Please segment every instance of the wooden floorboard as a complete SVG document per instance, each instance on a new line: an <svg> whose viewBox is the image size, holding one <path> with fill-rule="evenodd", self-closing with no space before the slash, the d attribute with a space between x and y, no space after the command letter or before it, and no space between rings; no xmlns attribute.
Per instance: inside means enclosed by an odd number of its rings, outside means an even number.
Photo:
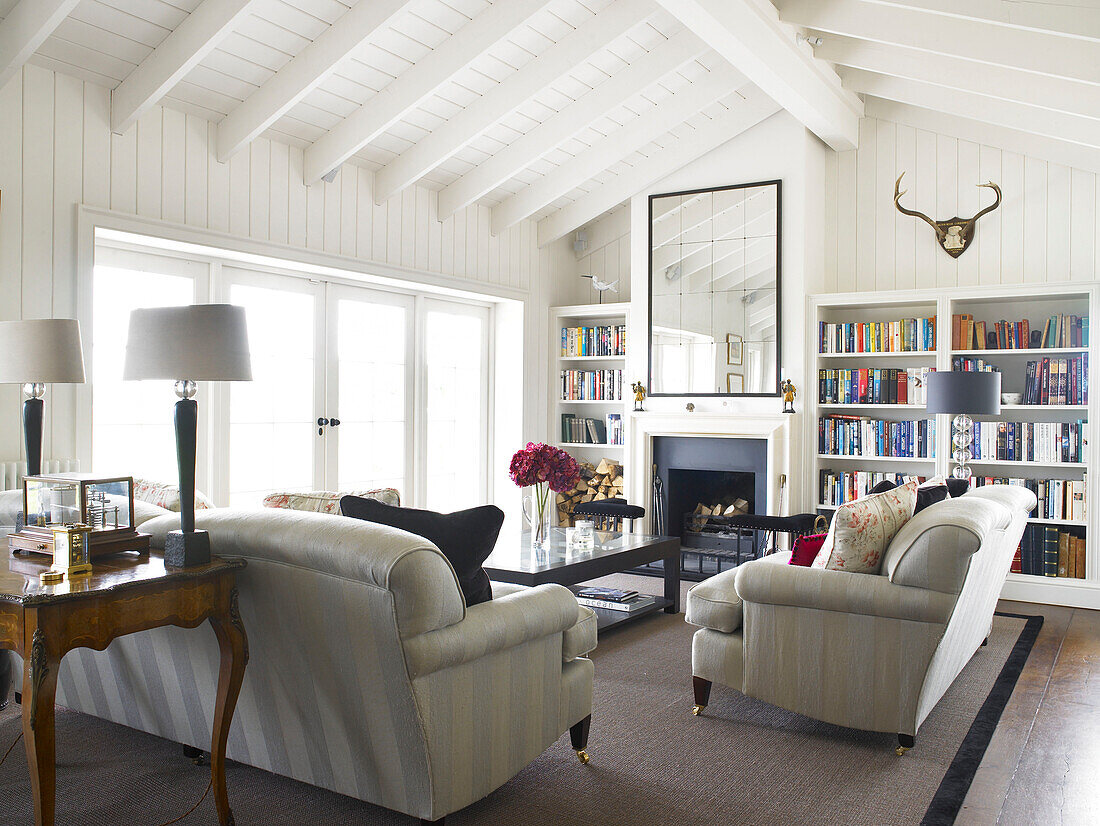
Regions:
<svg viewBox="0 0 1100 826"><path fill-rule="evenodd" d="M1100 822L1100 612L1002 601L998 609L1014 613L1044 615L1044 624L968 794L955 826L1021 826L1091 824Z"/></svg>

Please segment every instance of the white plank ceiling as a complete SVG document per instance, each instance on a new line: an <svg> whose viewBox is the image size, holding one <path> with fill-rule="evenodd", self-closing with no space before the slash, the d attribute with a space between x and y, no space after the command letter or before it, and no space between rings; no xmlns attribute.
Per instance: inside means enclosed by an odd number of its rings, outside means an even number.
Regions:
<svg viewBox="0 0 1100 826"><path fill-rule="evenodd" d="M347 162L373 170L380 198L416 182L440 191L440 212L479 202L492 207L495 231L528 217L541 221L540 242L553 239L617 204L633 179L642 187L684 147L683 164L710 147L714 132L745 129L783 106L836 149L854 148L863 105L856 92L964 118L977 98L984 118L1006 128L1022 129L1029 113L1056 112L1036 119L1035 131L1053 142L1072 141L1100 151L1100 13L1094 0L1022 3L1006 0L679 0L268 0L0 0L0 83L23 59L112 88L115 129L123 130L144 107L158 103L221 123L218 145L223 158L260 134L305 148L308 180ZM797 35L822 38L816 52Z"/></svg>

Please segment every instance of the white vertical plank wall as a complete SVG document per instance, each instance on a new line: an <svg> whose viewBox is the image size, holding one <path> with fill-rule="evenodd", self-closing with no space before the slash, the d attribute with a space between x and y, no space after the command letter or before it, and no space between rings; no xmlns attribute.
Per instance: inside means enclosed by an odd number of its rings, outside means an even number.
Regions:
<svg viewBox="0 0 1100 826"><path fill-rule="evenodd" d="M1024 283L1100 279L1100 176L1037 158L868 117L860 123L860 148L846 153L826 152L824 282L819 292L837 292ZM903 172L904 205L940 221L957 215L967 218L992 201L992 191L976 187L989 180L1000 185L1004 194L1001 207L979 219L974 244L957 260L939 250L932 229L918 219L901 215L893 207L894 181Z"/></svg>
<svg viewBox="0 0 1100 826"><path fill-rule="evenodd" d="M346 164L332 184L303 185L301 149L260 138L223 165L213 155L215 125L175 110L154 107L122 136L110 133L110 94L108 89L36 66L29 66L0 89L0 320L71 315L75 307L76 206L81 203L241 236L407 267L482 283L508 286L528 293L537 310L531 320L544 319L549 300L547 289L532 289L540 279L551 280L549 252L538 250L534 229L524 223L491 238L486 207L472 206L441 222L436 217L437 193L412 187L375 206L370 171ZM50 387L45 455L65 457L75 453L73 392ZM0 459L21 457L18 387L0 385ZM541 351L545 365L545 329L526 331L529 346ZM532 410L545 412L545 400L531 399Z"/></svg>

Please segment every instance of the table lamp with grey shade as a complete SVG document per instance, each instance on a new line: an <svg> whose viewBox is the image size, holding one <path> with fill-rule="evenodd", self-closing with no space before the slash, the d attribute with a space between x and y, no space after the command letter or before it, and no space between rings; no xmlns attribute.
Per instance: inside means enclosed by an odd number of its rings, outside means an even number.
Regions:
<svg viewBox="0 0 1100 826"><path fill-rule="evenodd" d="M81 338L78 322L73 319L37 319L0 322L0 383L22 384L26 398L23 407L23 419L28 475L41 474L42 438L44 407L43 397L46 384L69 383L84 383L85 377Z"/></svg>
<svg viewBox="0 0 1100 826"><path fill-rule="evenodd" d="M196 531L194 506L197 433L197 404L194 398L198 381L252 381L252 372L244 308L225 304L136 309L131 313L123 374L123 380L175 379L176 404L175 426L180 493L181 529L167 534L164 557L167 565L187 567L210 562L209 537L205 531Z"/></svg>
<svg viewBox="0 0 1100 826"><path fill-rule="evenodd" d="M953 477L966 480L971 479L971 470L968 465L972 457L970 448L973 436L973 415L998 415L1000 411L1001 372L967 371L946 372L936 371L928 374L926 392L927 414L943 413L953 415L952 454L957 464L952 473Z"/></svg>

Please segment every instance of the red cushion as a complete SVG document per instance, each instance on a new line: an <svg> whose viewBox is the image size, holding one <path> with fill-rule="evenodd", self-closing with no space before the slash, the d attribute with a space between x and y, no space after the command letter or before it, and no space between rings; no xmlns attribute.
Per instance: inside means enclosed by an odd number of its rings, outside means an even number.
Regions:
<svg viewBox="0 0 1100 826"><path fill-rule="evenodd" d="M789 564L807 567L811 566L826 539L827 533L797 536Z"/></svg>

